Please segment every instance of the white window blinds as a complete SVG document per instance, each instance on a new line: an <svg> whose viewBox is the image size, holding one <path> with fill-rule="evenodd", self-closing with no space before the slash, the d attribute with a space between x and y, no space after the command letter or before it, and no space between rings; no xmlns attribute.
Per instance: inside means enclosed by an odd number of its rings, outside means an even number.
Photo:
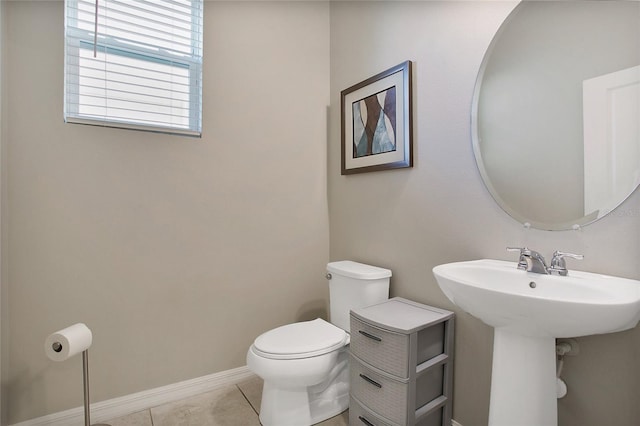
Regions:
<svg viewBox="0 0 640 426"><path fill-rule="evenodd" d="M202 30L203 0L65 0L65 94L64 115L67 122L138 129L199 136L201 132L202 76Z"/></svg>

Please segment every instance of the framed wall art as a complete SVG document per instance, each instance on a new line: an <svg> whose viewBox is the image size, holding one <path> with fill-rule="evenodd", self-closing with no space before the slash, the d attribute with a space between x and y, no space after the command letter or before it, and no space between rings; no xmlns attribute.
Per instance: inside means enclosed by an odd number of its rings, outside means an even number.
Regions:
<svg viewBox="0 0 640 426"><path fill-rule="evenodd" d="M341 95L342 163L341 171L342 175L374 171L409 167L413 167L412 138L412 61L406 61L342 91Z"/></svg>

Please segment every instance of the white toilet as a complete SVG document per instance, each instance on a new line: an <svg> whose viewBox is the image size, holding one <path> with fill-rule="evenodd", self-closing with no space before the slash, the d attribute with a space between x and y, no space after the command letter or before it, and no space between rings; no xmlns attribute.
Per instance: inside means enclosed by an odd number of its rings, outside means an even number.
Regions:
<svg viewBox="0 0 640 426"><path fill-rule="evenodd" d="M327 277L330 281L330 323L319 318L311 321L300 322L282 326L266 332L255 339L247 354L247 366L264 380L260 413L260 420L263 426L295 426L312 425L339 414L348 408L349 394L348 346L349 342L350 310L379 303L388 299L391 270L349 261L340 261L327 264Z"/></svg>

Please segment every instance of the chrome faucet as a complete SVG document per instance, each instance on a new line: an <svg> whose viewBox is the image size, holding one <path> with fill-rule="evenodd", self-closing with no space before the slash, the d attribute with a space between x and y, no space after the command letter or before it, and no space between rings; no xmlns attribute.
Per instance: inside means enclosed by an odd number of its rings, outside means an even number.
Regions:
<svg viewBox="0 0 640 426"><path fill-rule="evenodd" d="M524 270L528 272L532 272L542 274L549 274L545 259L541 254L526 247L522 248L511 247L507 247L507 251L519 251L520 255L518 265L518 269Z"/></svg>
<svg viewBox="0 0 640 426"><path fill-rule="evenodd" d="M518 263L518 269L541 274L567 276L568 272L566 266L565 257L581 260L585 257L582 255L558 251L554 251L550 265L547 267L544 257L539 253L528 248L507 247L507 251L516 251L520 252L520 255Z"/></svg>

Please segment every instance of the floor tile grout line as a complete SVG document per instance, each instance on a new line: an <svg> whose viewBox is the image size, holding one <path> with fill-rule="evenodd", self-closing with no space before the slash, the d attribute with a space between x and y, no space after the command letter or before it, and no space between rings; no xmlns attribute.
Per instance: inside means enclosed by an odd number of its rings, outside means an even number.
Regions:
<svg viewBox="0 0 640 426"><path fill-rule="evenodd" d="M236 387L240 392L249 405L256 414L257 415L259 416L259 412L258 412L245 394L243 390L236 384Z"/></svg>

